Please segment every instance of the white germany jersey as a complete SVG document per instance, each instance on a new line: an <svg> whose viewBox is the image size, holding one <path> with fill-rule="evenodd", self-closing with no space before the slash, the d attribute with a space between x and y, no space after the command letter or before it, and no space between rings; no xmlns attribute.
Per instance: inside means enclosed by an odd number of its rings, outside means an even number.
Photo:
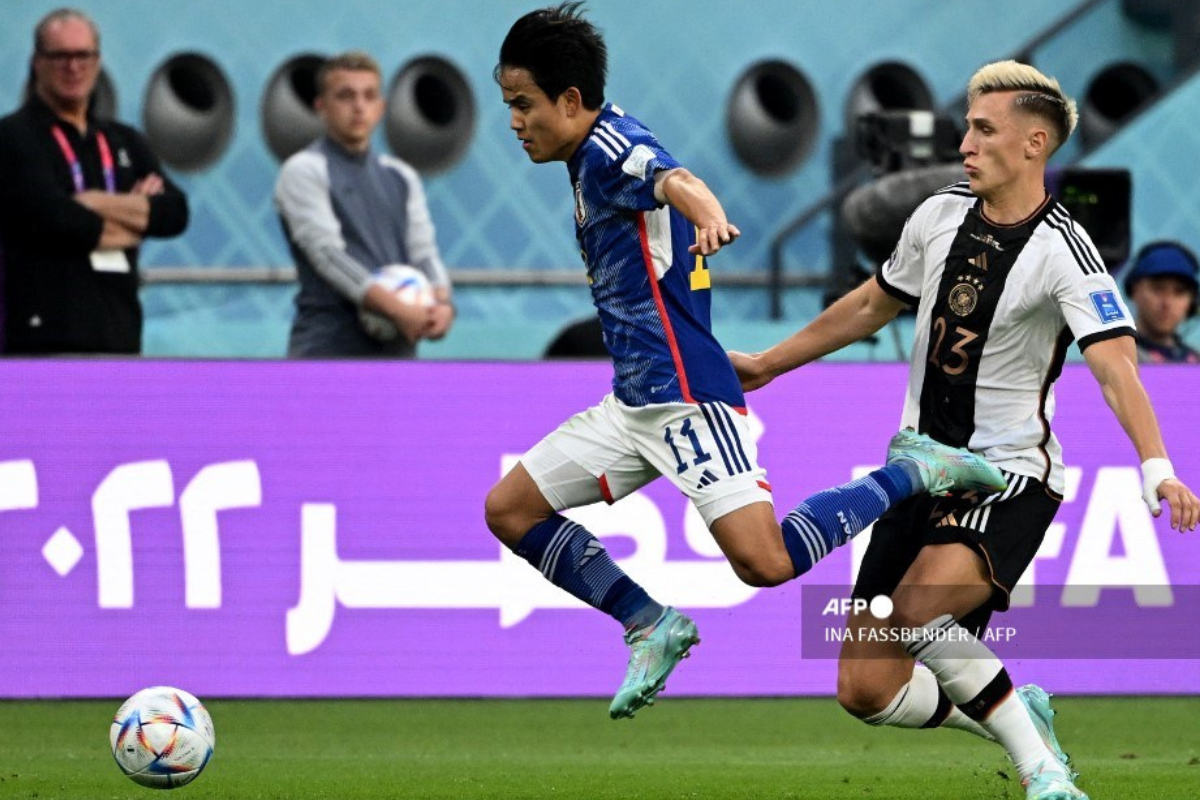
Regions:
<svg viewBox="0 0 1200 800"><path fill-rule="evenodd" d="M1053 492L1064 492L1064 472L1060 445L1050 428L1055 408L1053 384L1060 374L1068 346L1077 339L1081 350L1098 341L1134 333L1130 315L1088 235L1052 197L1028 220L1011 226L994 225L983 216L980 202L963 182L940 190L914 211L891 258L881 266L876 279L886 292L917 308L916 331L902 423L949 445L971 448L1005 471L1037 478Z"/></svg>

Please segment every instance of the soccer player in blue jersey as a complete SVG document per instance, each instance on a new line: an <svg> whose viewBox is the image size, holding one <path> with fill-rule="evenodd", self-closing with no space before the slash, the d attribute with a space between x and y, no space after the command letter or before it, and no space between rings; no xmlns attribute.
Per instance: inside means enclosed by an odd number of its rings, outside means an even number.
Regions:
<svg viewBox="0 0 1200 800"><path fill-rule="evenodd" d="M511 126L532 162L566 161L575 200L575 229L615 372L612 392L596 406L577 414L533 447L487 495L485 514L490 531L556 585L621 622L631 651L627 674L609 709L613 718L631 716L661 691L668 675L699 639L694 621L674 609L660 605L618 567L595 537L559 512L603 500L611 503L664 474L693 502L739 578L753 586L776 586L808 571L816 561L851 538L891 506L918 493L1005 487L1000 473L978 457L906 431L894 438L886 466L862 479L812 496L777 523L768 483L747 428L744 395L726 352L711 333L709 275L706 260L740 235L709 188L676 161L645 126L603 98L608 56L600 33L581 13L581 3L570 2L526 14L514 24L502 45L494 76L511 111Z"/></svg>

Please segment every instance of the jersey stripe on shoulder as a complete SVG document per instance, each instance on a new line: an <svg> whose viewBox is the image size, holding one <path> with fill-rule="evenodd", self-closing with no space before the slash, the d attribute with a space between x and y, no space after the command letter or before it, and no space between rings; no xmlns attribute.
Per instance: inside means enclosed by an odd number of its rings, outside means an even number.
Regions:
<svg viewBox="0 0 1200 800"><path fill-rule="evenodd" d="M969 182L965 181L961 181L941 188L934 192L935 195L950 194L966 197L974 198L976 196L969 190Z"/></svg>
<svg viewBox="0 0 1200 800"><path fill-rule="evenodd" d="M1079 267L1084 274L1102 274L1107 271L1095 250L1091 245L1080 237L1069 214L1060 206L1056 206L1046 217L1046 224L1060 234L1067 245Z"/></svg>
<svg viewBox="0 0 1200 800"><path fill-rule="evenodd" d="M593 142L597 144L604 153L608 156L609 160L613 161L617 160L620 154L620 149L615 147L611 141L601 135L601 131L598 130L588 137Z"/></svg>
<svg viewBox="0 0 1200 800"><path fill-rule="evenodd" d="M630 140L625 136L609 121L605 120L600 123L593 131L589 138L597 144L611 160L615 161L627 150L632 146Z"/></svg>
<svg viewBox="0 0 1200 800"><path fill-rule="evenodd" d="M594 135L606 142L611 150L619 154L625 149L619 140L608 131L602 127L595 128Z"/></svg>
<svg viewBox="0 0 1200 800"><path fill-rule="evenodd" d="M610 121L604 120L600 125L601 128L612 136L623 148L627 148L631 146L631 142L623 135L622 135Z"/></svg>

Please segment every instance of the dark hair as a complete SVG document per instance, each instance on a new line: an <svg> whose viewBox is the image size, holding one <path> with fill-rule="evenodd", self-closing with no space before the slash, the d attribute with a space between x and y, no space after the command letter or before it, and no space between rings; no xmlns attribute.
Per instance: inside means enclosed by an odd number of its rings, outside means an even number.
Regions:
<svg viewBox="0 0 1200 800"><path fill-rule="evenodd" d="M502 43L498 63L493 72L494 79L499 82L501 71L506 68L527 69L537 85L553 101L573 85L579 90L584 107L590 110L598 109L603 105L607 65L607 49L599 30L582 16L584 2L572 1L534 11L522 17L515 22Z"/></svg>

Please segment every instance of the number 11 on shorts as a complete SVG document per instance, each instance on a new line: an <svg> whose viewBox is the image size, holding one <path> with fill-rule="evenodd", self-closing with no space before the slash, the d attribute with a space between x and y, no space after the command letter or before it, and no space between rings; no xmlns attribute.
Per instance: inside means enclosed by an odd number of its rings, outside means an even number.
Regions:
<svg viewBox="0 0 1200 800"><path fill-rule="evenodd" d="M692 419L685 419L679 430L680 435L687 438L695 455L690 464L685 460L675 442L675 435L670 425L664 429L664 440L671 449L677 463L677 474L685 473L691 466L698 466L711 460L712 456L704 450L700 442L699 437L692 425Z"/></svg>

